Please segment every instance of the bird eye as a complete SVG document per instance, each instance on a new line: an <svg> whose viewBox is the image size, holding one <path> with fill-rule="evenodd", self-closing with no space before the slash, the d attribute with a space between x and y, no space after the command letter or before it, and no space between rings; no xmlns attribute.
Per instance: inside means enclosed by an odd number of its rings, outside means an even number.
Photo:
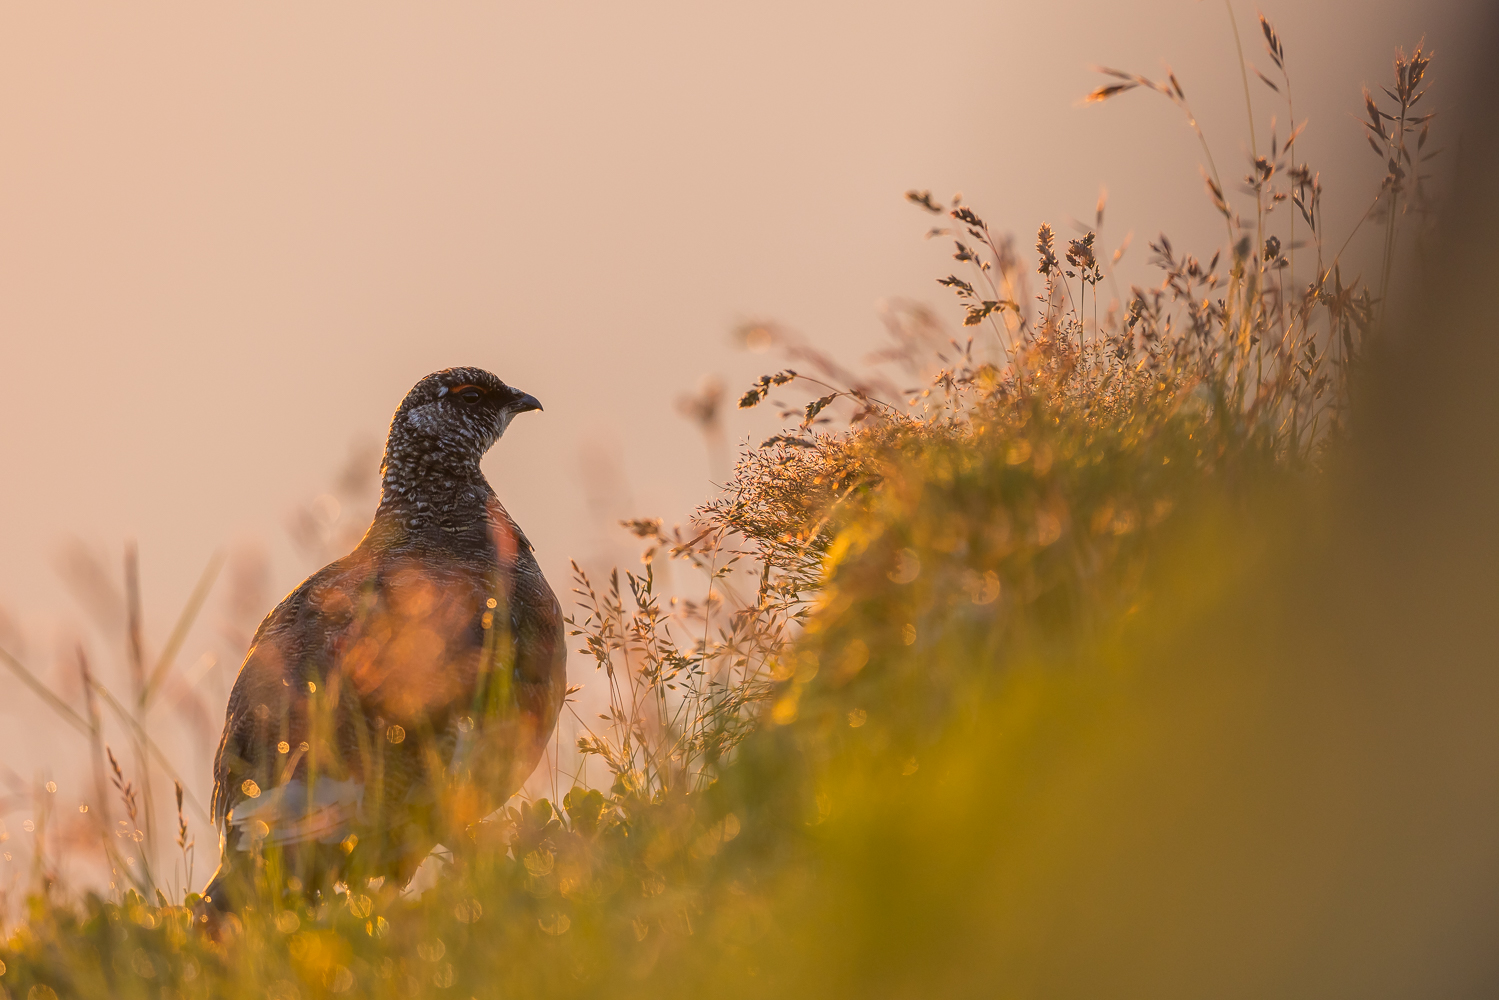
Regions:
<svg viewBox="0 0 1499 1000"><path fill-rule="evenodd" d="M454 395L458 400L466 405L473 405L481 400L483 393L478 388L471 386L464 386L455 391Z"/></svg>

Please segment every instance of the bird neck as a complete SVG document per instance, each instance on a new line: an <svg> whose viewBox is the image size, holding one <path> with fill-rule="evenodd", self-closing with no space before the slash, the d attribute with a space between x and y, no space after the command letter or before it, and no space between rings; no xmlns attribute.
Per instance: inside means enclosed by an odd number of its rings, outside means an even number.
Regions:
<svg viewBox="0 0 1499 1000"><path fill-rule="evenodd" d="M433 448L428 441L410 441L393 434L387 446L382 469L381 498L371 530L380 535L391 531L400 536L418 535L437 530L449 535L469 529L484 519L493 490L480 469L479 456Z"/></svg>

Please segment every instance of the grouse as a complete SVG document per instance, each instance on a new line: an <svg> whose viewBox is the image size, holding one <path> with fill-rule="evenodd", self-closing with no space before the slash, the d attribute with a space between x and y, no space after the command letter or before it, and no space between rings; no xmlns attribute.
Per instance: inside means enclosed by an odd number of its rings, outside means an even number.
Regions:
<svg viewBox="0 0 1499 1000"><path fill-rule="evenodd" d="M257 875L269 871L274 886L311 895L358 878L386 877L403 886L432 849L505 803L535 767L555 726L565 695L565 645L561 607L541 572L528 539L507 513L480 469L480 460L517 414L542 408L537 400L482 369L459 367L433 373L415 384L394 413L382 466L381 499L369 529L355 550L309 577L268 614L257 630L232 690L214 769L212 813L220 833L221 863L203 894L217 910L237 910L253 897Z"/></svg>

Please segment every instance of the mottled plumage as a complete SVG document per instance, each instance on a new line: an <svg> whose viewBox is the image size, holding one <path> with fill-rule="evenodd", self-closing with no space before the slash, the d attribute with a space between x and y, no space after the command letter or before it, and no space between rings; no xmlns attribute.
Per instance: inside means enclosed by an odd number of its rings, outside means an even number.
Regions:
<svg viewBox="0 0 1499 1000"><path fill-rule="evenodd" d="M523 536L480 471L480 460L517 414L541 404L481 369L455 367L418 381L395 412L382 469L382 497L372 524L357 549L305 580L266 617L257 631L230 696L215 772L212 812L221 832L222 862L205 892L221 910L243 904L258 860L272 855L309 893L354 876L387 876L404 883L435 844L502 805L534 768L555 725L565 692L565 648L561 609Z"/></svg>

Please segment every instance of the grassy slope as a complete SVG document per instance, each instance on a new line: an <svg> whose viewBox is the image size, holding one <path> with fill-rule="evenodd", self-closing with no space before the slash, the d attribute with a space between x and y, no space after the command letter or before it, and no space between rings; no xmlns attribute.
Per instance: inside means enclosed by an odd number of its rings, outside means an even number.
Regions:
<svg viewBox="0 0 1499 1000"><path fill-rule="evenodd" d="M768 723L741 746L738 760L706 791L574 793L562 818L541 802L480 837L517 838L515 845L476 842L461 858L462 869L417 902L364 893L317 911L253 912L223 946L189 929L185 908L89 901L85 916L41 896L5 951L7 988L24 997L36 981L78 995L156 995L168 982L184 996L351 993L355 995L462 995L590 992L603 985L640 992L783 988L816 981L920 992L930 977L983 974L961 959L1056 932L1016 923L1019 893L1057 882L1053 863L1084 813L1097 807L1101 769L1150 767L1164 737L1121 713L1161 682L1139 648L1190 622L1248 570L1257 534L1243 487L1227 488L1230 477L1273 491L1284 474L1246 439L1150 382L1127 413L1090 414L1061 398L976 406L961 420L899 423L856 434L840 458L867 483L834 519L822 593L767 707ZM1189 593L1177 594L1181 561L1193 567Z"/></svg>

